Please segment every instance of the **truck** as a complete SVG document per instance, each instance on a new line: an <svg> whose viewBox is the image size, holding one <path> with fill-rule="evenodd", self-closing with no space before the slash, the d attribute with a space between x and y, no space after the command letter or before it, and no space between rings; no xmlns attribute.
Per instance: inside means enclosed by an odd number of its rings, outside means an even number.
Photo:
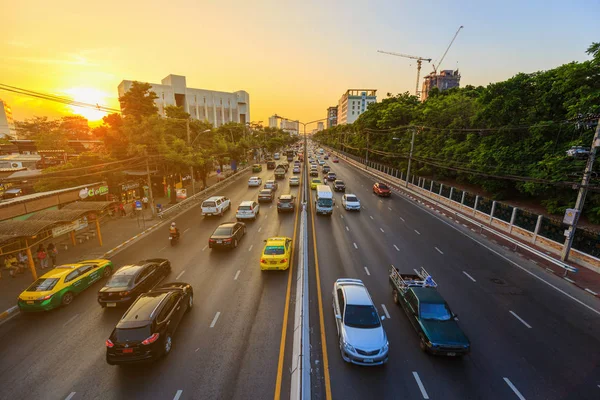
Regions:
<svg viewBox="0 0 600 400"><path fill-rule="evenodd" d="M317 189L315 200L315 208L317 214L323 214L331 216L333 211L333 206L335 201L333 198L333 193L328 185L317 185Z"/></svg>
<svg viewBox="0 0 600 400"><path fill-rule="evenodd" d="M287 150L286 154L287 156L287 161L289 162L293 161L294 157L294 151L292 150Z"/></svg>
<svg viewBox="0 0 600 400"><path fill-rule="evenodd" d="M283 179L285 178L286 170L284 166L283 165L279 165L275 168L274 172L275 178L278 179Z"/></svg>
<svg viewBox="0 0 600 400"><path fill-rule="evenodd" d="M419 337L421 350L430 354L452 356L463 356L470 352L470 342L467 337L457 323L457 317L451 310L437 289L437 284L424 268L418 271L415 269L416 274L411 273L407 274L401 273L395 266L391 265L389 271L389 282L391 286L394 303L401 306Z"/></svg>

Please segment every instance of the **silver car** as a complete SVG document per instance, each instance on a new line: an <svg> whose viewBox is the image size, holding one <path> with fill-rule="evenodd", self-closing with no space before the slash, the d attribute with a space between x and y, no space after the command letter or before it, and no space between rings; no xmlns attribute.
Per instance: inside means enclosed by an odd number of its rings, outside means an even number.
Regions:
<svg viewBox="0 0 600 400"><path fill-rule="evenodd" d="M334 283L333 294L333 307L339 339L339 344L341 355L344 361L360 365L381 365L388 361L389 344L377 310L366 288L361 280L355 279L339 279Z"/></svg>

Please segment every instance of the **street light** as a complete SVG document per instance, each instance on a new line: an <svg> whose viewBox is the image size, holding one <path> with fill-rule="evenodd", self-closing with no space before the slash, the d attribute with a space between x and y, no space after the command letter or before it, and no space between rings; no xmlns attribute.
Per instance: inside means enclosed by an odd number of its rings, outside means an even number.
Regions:
<svg viewBox="0 0 600 400"><path fill-rule="evenodd" d="M189 119L186 124L188 141L190 148L192 147L194 142L201 136L201 134L210 132L212 130L208 129L207 129L199 133L190 144L190 136ZM190 165L190 172L192 183L192 195L196 194L195 186L195 182L194 171L193 165Z"/></svg>

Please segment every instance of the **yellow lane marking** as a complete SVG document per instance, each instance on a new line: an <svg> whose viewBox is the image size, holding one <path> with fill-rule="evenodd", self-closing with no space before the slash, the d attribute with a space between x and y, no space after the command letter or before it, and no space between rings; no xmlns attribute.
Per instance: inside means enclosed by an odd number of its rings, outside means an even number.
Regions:
<svg viewBox="0 0 600 400"><path fill-rule="evenodd" d="M288 270L288 279L284 312L283 319L283 324L280 345L278 365L275 390L274 399L279 400L281 396L281 388L285 349L285 345L286 341L288 320L291 289L294 253L296 242L298 219L298 215L301 204L296 205L293 239L293 245L292 254L290 258L290 266ZM300 191L302 187L302 175L301 173L300 182Z"/></svg>
<svg viewBox="0 0 600 400"><path fill-rule="evenodd" d="M311 199L312 193L309 192L309 197L306 202L310 203L312 226L312 231L314 251L316 278L316 283L318 300L319 316L321 340L322 346L324 375L326 396L326 400L331 400L332 398L330 381L328 356L325 333L323 310L323 306L321 288L317 247L314 213Z"/></svg>

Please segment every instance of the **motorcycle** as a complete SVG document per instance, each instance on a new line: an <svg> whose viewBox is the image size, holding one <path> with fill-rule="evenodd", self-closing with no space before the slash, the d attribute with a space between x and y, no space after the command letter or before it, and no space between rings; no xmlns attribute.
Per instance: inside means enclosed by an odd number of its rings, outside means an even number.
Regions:
<svg viewBox="0 0 600 400"><path fill-rule="evenodd" d="M172 246L176 245L179 240L179 235L177 234L170 233L169 238L171 246Z"/></svg>

